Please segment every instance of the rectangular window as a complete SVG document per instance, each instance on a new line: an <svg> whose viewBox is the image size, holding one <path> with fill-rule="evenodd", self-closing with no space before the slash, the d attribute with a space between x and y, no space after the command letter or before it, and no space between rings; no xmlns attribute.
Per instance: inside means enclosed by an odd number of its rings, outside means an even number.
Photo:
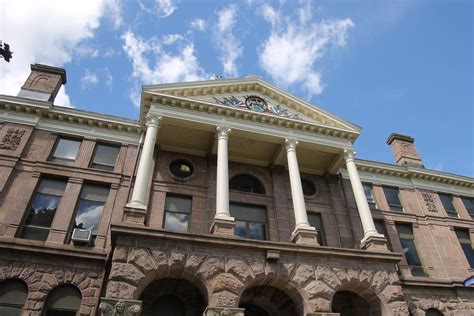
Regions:
<svg viewBox="0 0 474 316"><path fill-rule="evenodd" d="M99 142L96 146L93 159L92 160L91 167L93 168L111 171L113 171L115 167L116 159L120 150L120 146L107 144L100 144Z"/></svg>
<svg viewBox="0 0 474 316"><path fill-rule="evenodd" d="M383 187L383 190L388 204L391 211L399 212L403 212L403 208L399 198L399 191L397 188L387 187Z"/></svg>
<svg viewBox="0 0 474 316"><path fill-rule="evenodd" d="M266 227L267 225L267 213L265 207L253 205L230 203L230 210L231 216L235 218L235 235L246 238L254 239L259 240L263 240L267 239Z"/></svg>
<svg viewBox="0 0 474 316"><path fill-rule="evenodd" d="M93 184L84 184L81 191L79 201L77 205L76 214L73 228L88 230L90 230L93 236L97 234L97 229L101 220L103 209L109 194L110 186Z"/></svg>
<svg viewBox="0 0 474 316"><path fill-rule="evenodd" d="M377 209L377 206L373 197L373 189L372 184L368 183L363 183L363 187L365 195L369 205L370 209Z"/></svg>
<svg viewBox="0 0 474 316"><path fill-rule="evenodd" d="M81 142L80 140L71 139L67 138L60 137L56 143L54 151L50 159L50 161L59 163L67 165L73 165L75 161Z"/></svg>
<svg viewBox="0 0 474 316"><path fill-rule="evenodd" d="M320 213L308 213L308 218L309 224L313 227L315 227L318 233L317 238L318 243L322 246L326 246L327 245L325 237L324 227L323 226L322 217Z"/></svg>
<svg viewBox="0 0 474 316"><path fill-rule="evenodd" d="M471 238L470 240L469 230L463 229L455 229L455 232L457 236L465 255L469 263L471 268L474 268L474 251L472 245Z"/></svg>
<svg viewBox="0 0 474 316"><path fill-rule="evenodd" d="M26 219L24 223L19 237L21 238L39 240L46 240L57 208L65 189L67 182L66 180L52 179L44 178L41 179L37 189L32 199L32 202Z"/></svg>
<svg viewBox="0 0 474 316"><path fill-rule="evenodd" d="M451 195L438 193L439 196L441 200L443 206L449 217L453 217L457 218L458 216L456 209L454 207L452 197Z"/></svg>
<svg viewBox="0 0 474 316"><path fill-rule="evenodd" d="M383 234L387 240L387 246L390 251L392 251L392 248L390 243L389 238L384 221L385 220L379 219L374 219L375 228L379 234Z"/></svg>
<svg viewBox="0 0 474 316"><path fill-rule="evenodd" d="M192 207L192 200L190 197L174 196L167 196L165 203L165 209L164 228L168 230L176 231L181 232L188 232L189 221Z"/></svg>
<svg viewBox="0 0 474 316"><path fill-rule="evenodd" d="M474 198L461 197L462 201L466 209L472 218L474 219Z"/></svg>
<svg viewBox="0 0 474 316"><path fill-rule="evenodd" d="M413 276L426 276L420 259L418 255L416 247L411 224L396 224L396 229L398 233L403 250L407 263L409 266Z"/></svg>

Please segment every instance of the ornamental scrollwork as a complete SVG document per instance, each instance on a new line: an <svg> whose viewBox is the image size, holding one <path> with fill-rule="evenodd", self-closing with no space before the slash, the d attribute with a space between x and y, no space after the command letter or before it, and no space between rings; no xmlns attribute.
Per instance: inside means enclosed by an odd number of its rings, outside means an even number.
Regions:
<svg viewBox="0 0 474 316"><path fill-rule="evenodd" d="M23 137L26 131L22 129L18 129L10 128L7 131L0 144L0 149L9 150L16 150L20 144Z"/></svg>
<svg viewBox="0 0 474 316"><path fill-rule="evenodd" d="M433 212L437 212L437 208L432 194L431 193L423 192L421 194L428 210L429 211Z"/></svg>

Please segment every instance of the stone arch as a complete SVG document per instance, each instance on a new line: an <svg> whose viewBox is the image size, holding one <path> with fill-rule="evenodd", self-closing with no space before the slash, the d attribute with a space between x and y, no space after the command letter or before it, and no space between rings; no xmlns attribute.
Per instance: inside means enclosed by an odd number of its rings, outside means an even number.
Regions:
<svg viewBox="0 0 474 316"><path fill-rule="evenodd" d="M81 290L76 286L69 284L65 283L56 286L51 290L48 293L42 308L42 315L45 315L48 308L53 308L58 312L69 313L65 315L76 314L78 313L82 305L83 297Z"/></svg>
<svg viewBox="0 0 474 316"><path fill-rule="evenodd" d="M266 197L273 195L273 190L271 177L262 171L255 167L248 165L243 166L241 165L233 166L235 165L229 165L229 180L238 175L248 175L254 177L261 182L264 188Z"/></svg>
<svg viewBox="0 0 474 316"><path fill-rule="evenodd" d="M15 309L18 311L22 310L27 298L29 290L27 284L22 280L18 278L10 278L0 281L0 313L3 308Z"/></svg>
<svg viewBox="0 0 474 316"><path fill-rule="evenodd" d="M367 300L367 295L363 297L354 291L340 290L334 294L331 306L332 312L336 312L341 314L341 316L360 315L366 315L377 316L382 315L382 306L380 301L376 295L371 297L370 301Z"/></svg>

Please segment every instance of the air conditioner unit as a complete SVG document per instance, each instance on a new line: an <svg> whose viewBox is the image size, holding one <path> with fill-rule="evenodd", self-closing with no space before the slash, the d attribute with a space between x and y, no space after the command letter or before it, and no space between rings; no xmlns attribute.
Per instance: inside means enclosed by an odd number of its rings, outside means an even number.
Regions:
<svg viewBox="0 0 474 316"><path fill-rule="evenodd" d="M74 229L72 233L72 235L71 239L74 245L83 245L87 246L91 243L92 235L92 234L91 230L78 229Z"/></svg>

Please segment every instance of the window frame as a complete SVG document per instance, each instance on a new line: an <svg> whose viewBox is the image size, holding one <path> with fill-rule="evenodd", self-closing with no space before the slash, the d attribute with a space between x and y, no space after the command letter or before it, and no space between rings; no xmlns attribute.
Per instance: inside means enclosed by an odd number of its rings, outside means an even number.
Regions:
<svg viewBox="0 0 474 316"><path fill-rule="evenodd" d="M82 143L82 139L80 138L76 138L72 136L68 136L58 135L57 139L56 140L51 153L48 159L48 161L55 163L62 164L60 165L74 166L78 156ZM62 139L69 141L73 141L79 143L74 159L70 159L61 157L56 157L55 155L57 150L60 143Z"/></svg>
<svg viewBox="0 0 474 316"><path fill-rule="evenodd" d="M413 252L409 258L406 254L406 253L410 252L411 248L408 246L408 252L403 252L407 264L410 269L412 276L419 277L428 277L428 276L423 265L423 263L418 253L418 249L416 245L416 241L414 236L413 227L412 223L405 223L395 223L396 229L402 249L406 248L401 239L410 241L413 245L414 253ZM408 234L400 231L399 227L409 227L410 233ZM408 259L412 257L419 262L419 265L410 263Z"/></svg>
<svg viewBox="0 0 474 316"><path fill-rule="evenodd" d="M462 196L464 197L461 197L462 202L467 212L473 220L474 218L474 197L468 197ZM469 201L469 207L466 203L466 201Z"/></svg>
<svg viewBox="0 0 474 316"><path fill-rule="evenodd" d="M20 238L29 240L46 241L47 239L58 208L65 193L68 183L69 179L65 178L61 178L51 177L46 176L39 179L25 211L23 217L22 223L17 232L17 237ZM48 226L32 225L26 224L28 220L31 213L31 210L36 200L38 195L45 196L51 196L57 198L57 204L54 211L51 221ZM64 188L61 195L57 195L49 193L38 192L41 187L42 181L46 181L48 180L59 181L64 182ZM26 233L24 228L30 228L43 230L48 231L44 239L34 239L25 237Z"/></svg>
<svg viewBox="0 0 474 316"><path fill-rule="evenodd" d="M166 194L164 206L163 218L163 222L162 225L163 229L174 232L182 232L186 233L190 231L191 223L192 212L193 198L192 196L176 194L170 193L171 194ZM171 229L166 227L166 223L167 214L169 213L185 215L187 216L187 221L186 230L184 231ZM169 198L173 198L188 199L190 203L190 206L189 213L184 212L180 211L175 211L167 210L167 199Z"/></svg>
<svg viewBox="0 0 474 316"><path fill-rule="evenodd" d="M240 173L235 175L230 178L228 183L229 189L229 190L242 193L242 194L246 194L250 193L251 194L266 195L267 190L266 190L265 186L259 178L251 174L247 173ZM238 188L234 188L230 187L233 186L232 182L237 178L242 178L246 177L252 181L252 186L249 191L241 189L242 187L240 184ZM261 188L261 192L256 192L260 190Z"/></svg>
<svg viewBox="0 0 474 316"><path fill-rule="evenodd" d="M270 240L269 232L268 211L266 205L261 205L245 203L235 202L230 202L230 212L232 217L234 217L237 226L237 222L245 222L245 236L236 235L235 231L235 236L248 239L255 240ZM265 217L265 221L260 221L245 219L240 219L243 217L232 215L232 206L247 207L252 207L256 209L260 209L264 211ZM250 223L259 224L263 224L263 239L255 239L250 237L250 232L249 225Z"/></svg>
<svg viewBox="0 0 474 316"><path fill-rule="evenodd" d="M465 257L469 264L471 269L474 269L474 251L472 241L470 237L470 233L469 229L463 228L458 228L454 227L454 232L459 242ZM467 234L467 238L462 237L461 238L460 233L465 233Z"/></svg>
<svg viewBox="0 0 474 316"><path fill-rule="evenodd" d="M387 246L390 251L394 251L393 250L388 233L387 226L385 220L381 218L374 218L374 225L376 229L379 234L383 234L387 240ZM377 229L377 223L378 223L382 226L383 232L379 232Z"/></svg>
<svg viewBox="0 0 474 316"><path fill-rule="evenodd" d="M405 211L402 203L400 197L400 189L396 187L386 186L384 186L382 187L384 192L385 198L389 207L389 210L393 212L402 213ZM391 203L388 197L386 190L394 190L396 194L399 204L395 204Z"/></svg>
<svg viewBox="0 0 474 316"><path fill-rule="evenodd" d="M324 227L324 222L323 218L322 213L318 212L307 211L308 217L308 223L309 221L311 216L316 216L320 218L321 228L320 230L318 227L309 224L317 229L318 235L317 239L320 246L328 246ZM321 230L322 234L320 232Z"/></svg>
<svg viewBox="0 0 474 316"><path fill-rule="evenodd" d="M455 218L459 218L459 214L456 209L453 202L453 196L450 194L438 192L438 196L444 209L448 216L448 217Z"/></svg>
<svg viewBox="0 0 474 316"><path fill-rule="evenodd" d="M90 168L112 172L113 172L116 166L118 157L119 156L122 145L120 144L116 144L104 142L100 141L101 142L96 142L89 166ZM102 163L94 162L99 146L110 147L116 148L118 150L117 151L113 165L111 164Z"/></svg>
<svg viewBox="0 0 474 316"><path fill-rule="evenodd" d="M365 196L369 205L369 209L373 210L377 210L378 208L378 206L374 197L373 184L371 183L366 182L362 182L362 184L364 191ZM368 194L367 193L365 189L366 187L369 189L370 197L366 195Z"/></svg>

